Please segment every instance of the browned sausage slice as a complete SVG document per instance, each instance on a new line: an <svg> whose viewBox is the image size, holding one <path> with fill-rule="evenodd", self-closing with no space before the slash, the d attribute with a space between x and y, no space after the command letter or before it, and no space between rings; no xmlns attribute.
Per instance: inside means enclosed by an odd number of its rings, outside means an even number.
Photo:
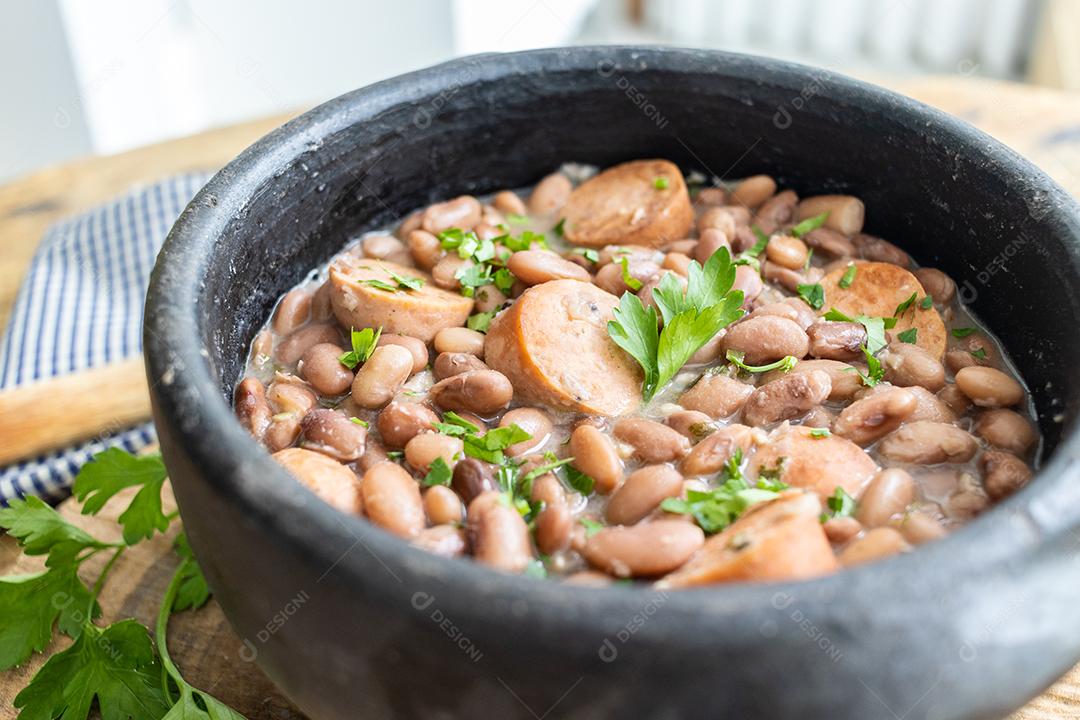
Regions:
<svg viewBox="0 0 1080 720"><path fill-rule="evenodd" d="M720 533L707 540L701 550L682 567L659 581L656 586L666 588L680 588L725 582L746 581L762 582L808 578L830 573L838 569L838 563L820 522L821 502L812 492L788 491L775 500L750 509L745 515Z"/></svg>
<svg viewBox="0 0 1080 720"><path fill-rule="evenodd" d="M346 328L383 327L383 333L409 335L429 344L440 329L464 325L473 307L473 299L435 287L429 275L415 269L380 260L364 259L338 259L330 268L331 303L338 322ZM419 289L407 290L400 288L394 276L423 279L423 284ZM386 285L397 289L393 290L384 289Z"/></svg>
<svg viewBox="0 0 1080 720"><path fill-rule="evenodd" d="M847 270L846 266L838 267L826 275L821 282L826 298L824 309L835 308L851 318L861 314L872 317L892 317L898 306L915 294L917 299L897 320L895 327L890 331L894 338L900 333L911 328L917 328L916 343L935 358L941 359L946 346L946 329L939 314L934 307L923 309L920 304L926 293L916 277L909 271L894 264L874 262L858 262L856 266L856 275L847 289L838 285Z"/></svg>
<svg viewBox="0 0 1080 720"><path fill-rule="evenodd" d="M757 477L763 469L780 469L779 479L791 486L814 491L823 499L833 495L838 486L856 498L878 470L875 462L864 450L854 443L835 434L823 437L813 435L809 427L793 426L786 430L780 429L771 437L769 442L759 447L751 459L748 470L750 476Z"/></svg>
<svg viewBox="0 0 1080 720"><path fill-rule="evenodd" d="M620 164L604 171L577 187L571 194L562 212L565 238L573 244L600 247L614 243L657 247L685 237L693 222L693 212L684 178L677 166L667 160L639 160Z"/></svg>
<svg viewBox="0 0 1080 720"><path fill-rule="evenodd" d="M616 297L590 284L572 280L556 280L531 287L509 308L495 318L487 334L485 353L489 366L510 378L518 401L589 413L613 416L629 412L640 404L642 375L634 360L613 342L606 331L618 301Z"/></svg>

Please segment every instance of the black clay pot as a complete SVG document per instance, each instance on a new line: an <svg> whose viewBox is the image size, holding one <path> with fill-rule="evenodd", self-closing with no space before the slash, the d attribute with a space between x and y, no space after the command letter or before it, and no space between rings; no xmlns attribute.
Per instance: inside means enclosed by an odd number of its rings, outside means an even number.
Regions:
<svg viewBox="0 0 1080 720"><path fill-rule="evenodd" d="M377 84L326 103L265 137L217 175L182 214L158 259L147 306L146 347L157 427L192 545L222 606L253 657L299 706L316 718L449 717L548 718L987 718L1005 715L1080 660L1080 480L1076 418L1080 395L1080 209L1059 187L1011 151L955 119L880 89L811 68L719 52L610 47L561 49L468 58ZM605 165L641 157L666 157L686 168L732 178L765 171L801 193L854 192L867 204L868 227L957 278L966 299L1005 343L1030 387L1047 441L1042 471L1026 489L954 535L908 555L812 582L719 587L665 594L645 587L580 588L497 573L466 561L448 561L412 548L362 520L337 514L288 477L233 419L229 400L248 342L279 296L361 230L385 225L431 200L530 184L566 160Z"/></svg>

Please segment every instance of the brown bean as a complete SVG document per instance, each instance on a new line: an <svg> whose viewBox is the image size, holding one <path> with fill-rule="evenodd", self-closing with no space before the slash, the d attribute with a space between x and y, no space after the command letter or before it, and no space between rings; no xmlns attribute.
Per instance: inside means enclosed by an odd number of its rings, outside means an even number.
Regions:
<svg viewBox="0 0 1080 720"><path fill-rule="evenodd" d="M436 380L441 380L470 371L485 371L490 369L484 362L473 354L465 353L440 353L436 358L433 369Z"/></svg>
<svg viewBox="0 0 1080 720"><path fill-rule="evenodd" d="M971 405L970 401L964 393L954 384L948 384L937 393L937 397L949 407L956 415L960 416L967 412Z"/></svg>
<svg viewBox="0 0 1080 720"><path fill-rule="evenodd" d="M795 210L795 220L800 221L828 212L824 226L849 236L861 231L864 223L865 209L863 202L857 197L849 195L821 195L803 199Z"/></svg>
<svg viewBox="0 0 1080 720"><path fill-rule="evenodd" d="M296 478L302 484L331 506L343 512L358 515L363 507L360 484L356 476L350 469L322 454L298 448L287 448L274 453L273 458Z"/></svg>
<svg viewBox="0 0 1080 720"><path fill-rule="evenodd" d="M904 425L882 439L878 448L881 455L890 460L915 464L960 463L969 461L979 447L975 438L963 430L953 425L924 421L918 421Z"/></svg>
<svg viewBox="0 0 1080 720"><path fill-rule="evenodd" d="M745 425L732 424L718 429L696 444L681 462L680 469L686 476L695 476L710 475L719 471L737 451L748 452L754 442L754 431Z"/></svg>
<svg viewBox="0 0 1080 720"><path fill-rule="evenodd" d="M983 484L987 494L995 501L999 501L1009 496L1027 484L1032 476L1031 468L1016 456L1006 452L991 450L983 453L979 462L983 475Z"/></svg>
<svg viewBox="0 0 1080 720"><path fill-rule="evenodd" d="M492 205L499 211L507 215L524 215L527 213L525 204L517 194L509 190L504 190L495 194L492 200Z"/></svg>
<svg viewBox="0 0 1080 720"><path fill-rule="evenodd" d="M404 457L411 467L422 473L428 473L431 463L440 458L452 469L458 460L463 454L463 441L459 438L432 432L422 432L408 441L404 447Z"/></svg>
<svg viewBox="0 0 1080 720"><path fill-rule="evenodd" d="M539 450L546 444L550 437L553 429L553 423L549 415L544 411L538 408L522 407L507 411L499 421L499 427L507 427L511 425L516 425L530 434L532 438L510 446L506 449L506 453L512 457L516 457Z"/></svg>
<svg viewBox="0 0 1080 720"><path fill-rule="evenodd" d="M445 255L441 242L434 234L419 229L413 231L407 236L408 247L414 261L422 269L430 271Z"/></svg>
<svg viewBox="0 0 1080 720"><path fill-rule="evenodd" d="M623 258L627 259L628 264L639 262L657 262L661 259L655 249L632 245L609 245L599 250L597 266L601 267L611 264L620 264Z"/></svg>
<svg viewBox="0 0 1080 720"><path fill-rule="evenodd" d="M956 293L956 283L942 271L935 268L925 267L912 271L928 295L932 297L934 302L940 305L947 305L951 303Z"/></svg>
<svg viewBox="0 0 1080 720"><path fill-rule="evenodd" d="M448 201L437 203L428 207L423 213L421 223L423 230L436 235L441 232L453 228L459 228L463 230L471 230L481 219L482 210L480 202L472 196L463 195Z"/></svg>
<svg viewBox="0 0 1080 720"><path fill-rule="evenodd" d="M726 248L731 252L731 246L729 240L729 236L722 230L715 228L706 228L702 232L699 240L694 249L692 257L700 264L704 265L720 248Z"/></svg>
<svg viewBox="0 0 1080 720"><path fill-rule="evenodd" d="M744 353L743 359L746 364L753 365L767 364L789 355L802 359L809 351L809 337L795 322L781 317L764 315L755 317L750 317L730 327L724 337L723 346L725 352L732 350Z"/></svg>
<svg viewBox="0 0 1080 720"><path fill-rule="evenodd" d="M873 236L860 233L853 236L852 241L857 249L861 258L871 261L887 263L906 268L910 266L911 262L908 254L890 242Z"/></svg>
<svg viewBox="0 0 1080 720"><path fill-rule="evenodd" d="M588 570L571 573L562 579L564 584L587 588L592 587L607 587L612 585L614 580L610 575L596 571Z"/></svg>
<svg viewBox="0 0 1080 720"><path fill-rule="evenodd" d="M776 192L777 186L775 180L767 175L754 175L746 178L739 182L732 191L730 200L731 204L744 206L752 209L756 209L771 197Z"/></svg>
<svg viewBox="0 0 1080 720"><path fill-rule="evenodd" d="M671 251L666 254L661 266L662 269L670 270L685 278L688 274L691 260L690 256L680 251Z"/></svg>
<svg viewBox="0 0 1080 720"><path fill-rule="evenodd" d="M288 334L305 323L310 318L312 303L312 293L302 287L288 291L281 299L274 313L271 325L274 332L279 335Z"/></svg>
<svg viewBox="0 0 1080 720"><path fill-rule="evenodd" d="M797 237L782 235L777 235L769 239L766 249L766 256L768 260L782 267L794 270L801 270L807 262L808 256L808 249L805 243Z"/></svg>
<svg viewBox="0 0 1080 720"><path fill-rule="evenodd" d="M802 373L793 373L758 388L751 394L743 408L743 418L746 423L753 426L761 426L795 418L804 414L827 399L831 390L830 376L825 372L818 370Z"/></svg>
<svg viewBox="0 0 1080 720"><path fill-rule="evenodd" d="M465 554L467 546L465 530L450 524L441 524L422 530L416 538L412 541L413 545L431 553L444 557L459 557Z"/></svg>
<svg viewBox="0 0 1080 720"><path fill-rule="evenodd" d="M840 553L839 558L842 565L850 567L886 558L890 556L909 551L911 547L898 531L890 527L878 527L868 531L865 535L853 541Z"/></svg>
<svg viewBox="0 0 1080 720"><path fill-rule="evenodd" d="M802 424L807 427L812 428L831 430L837 418L838 413L824 406L817 406L809 411L802 420Z"/></svg>
<svg viewBox="0 0 1080 720"><path fill-rule="evenodd" d="M467 505L483 493L497 489L491 466L474 458L466 457L457 463L454 468L451 487L462 499Z"/></svg>
<svg viewBox="0 0 1080 720"><path fill-rule="evenodd" d="M365 452L367 429L362 425L354 422L342 412L330 409L316 408L306 414L301 423L301 429L303 436L302 446L307 449L322 453L341 462L352 462L358 460Z"/></svg>
<svg viewBox="0 0 1080 720"><path fill-rule="evenodd" d="M507 266L517 279L530 286L554 280L563 279L579 280L588 283L591 279L589 272L580 266L546 250L524 250L512 254L507 262Z"/></svg>
<svg viewBox="0 0 1080 720"><path fill-rule="evenodd" d="M542 502L543 506L536 516L535 527L535 536L538 549L543 554L550 555L566 548L569 544L573 520L562 483L553 475L549 472L535 479L530 496L532 502Z"/></svg>
<svg viewBox="0 0 1080 720"><path fill-rule="evenodd" d="M271 384L267 391L266 396L275 414L293 414L299 420L317 404L317 399L314 393L304 385L294 382L279 380Z"/></svg>
<svg viewBox="0 0 1080 720"><path fill-rule="evenodd" d="M417 210L408 215L400 224L395 232L398 237L403 239L408 237L409 233L419 228L421 224L423 211Z"/></svg>
<svg viewBox="0 0 1080 720"><path fill-rule="evenodd" d="M309 348L321 343L340 344L342 338L341 333L335 326L327 324L309 324L290 333L279 342L273 353L274 360L283 366L293 366Z"/></svg>
<svg viewBox="0 0 1080 720"><path fill-rule="evenodd" d="M361 486L365 513L372 522L392 534L405 538L415 538L425 526L425 517L423 503L418 484L404 468L394 462L383 462L375 465L365 472Z"/></svg>
<svg viewBox="0 0 1080 720"><path fill-rule="evenodd" d="M900 531L909 543L917 545L944 537L948 532L938 520L925 512L913 511L905 515L899 526Z"/></svg>
<svg viewBox="0 0 1080 720"><path fill-rule="evenodd" d="M395 256L399 256L406 252L405 245L397 238L391 235L376 235L365 238L362 242L362 248L363 256L367 258L394 260Z"/></svg>
<svg viewBox="0 0 1080 720"><path fill-rule="evenodd" d="M744 297L743 308L749 307L764 289L764 283L761 277L756 270L748 265L740 265L736 267L735 279L731 289L743 292Z"/></svg>
<svg viewBox="0 0 1080 720"><path fill-rule="evenodd" d="M636 577L661 575L680 567L704 544L704 534L698 526L681 520L659 520L632 526L619 526L602 529L586 540L583 554L591 565L618 577Z"/></svg>
<svg viewBox="0 0 1080 720"><path fill-rule="evenodd" d="M885 370L885 378L894 385L903 387L921 386L934 393L945 386L945 369L939 361L918 345L902 342L892 342L879 357Z"/></svg>
<svg viewBox="0 0 1080 720"><path fill-rule="evenodd" d="M467 353L483 359L484 353L485 335L475 330L461 327L452 327L439 330L434 339L434 346L437 353Z"/></svg>
<svg viewBox="0 0 1080 720"><path fill-rule="evenodd" d="M462 410L484 416L489 415L507 406L513 396L513 388L506 376L499 372L491 370L471 370L439 381L430 389L429 394L432 400L443 409L452 410Z"/></svg>
<svg viewBox="0 0 1080 720"><path fill-rule="evenodd" d="M541 216L553 215L565 205L573 189L572 183L566 176L556 172L545 177L535 186L528 200L528 207L530 214Z"/></svg>
<svg viewBox="0 0 1080 720"><path fill-rule="evenodd" d="M624 279L621 261L606 265L600 268L593 280L597 286L613 295L620 296L625 292L632 290ZM641 283L645 283L660 272L659 266L651 261L627 260L627 275Z"/></svg>
<svg viewBox="0 0 1080 720"><path fill-rule="evenodd" d="M519 513L506 502L500 493L489 492L476 497L468 506L468 533L472 541L473 555L478 562L506 572L522 572L533 557L528 528Z"/></svg>
<svg viewBox="0 0 1080 720"><path fill-rule="evenodd" d="M713 423L711 416L696 410L681 410L673 413L666 418L666 423L675 430L689 439L692 443L696 443L718 429Z"/></svg>
<svg viewBox="0 0 1080 720"><path fill-rule="evenodd" d="M751 385L722 374L706 374L679 398L679 405L688 410L694 410L704 413L714 419L721 419L732 415L740 410L755 388Z"/></svg>
<svg viewBox="0 0 1080 720"><path fill-rule="evenodd" d="M235 395L235 411L240 421L252 436L257 440L261 440L271 422L272 412L266 397L265 389L261 381L254 377L247 377L238 384Z"/></svg>
<svg viewBox="0 0 1080 720"><path fill-rule="evenodd" d="M987 367L966 367L956 373L955 382L957 386L976 406L994 408L1007 407L1020 403L1024 396L1023 388L1017 381L1002 371Z"/></svg>
<svg viewBox="0 0 1080 720"><path fill-rule="evenodd" d="M793 216L798 197L793 190L785 190L774 195L763 203L757 210L756 217L757 223L761 230L768 234L772 233L780 226L790 221Z"/></svg>
<svg viewBox="0 0 1080 720"><path fill-rule="evenodd" d="M364 454L357 463L357 467L361 472L365 472L375 465L381 462L385 462L389 460L387 453L381 442L377 439L369 435L366 441Z"/></svg>
<svg viewBox="0 0 1080 720"><path fill-rule="evenodd" d="M499 288L492 284L476 287L474 295L475 303L474 308L475 312L493 312L500 308L507 300L507 296Z"/></svg>
<svg viewBox="0 0 1080 720"><path fill-rule="evenodd" d="M300 423L303 415L294 413L280 413L274 416L263 437L263 443L272 453L289 447L297 440L301 431Z"/></svg>
<svg viewBox="0 0 1080 720"><path fill-rule="evenodd" d="M864 525L871 528L886 525L893 517L902 513L915 499L916 485L910 474L899 468L888 468L879 472L876 477L872 480L858 500L856 517Z"/></svg>
<svg viewBox="0 0 1080 720"><path fill-rule="evenodd" d="M432 280L437 287L448 290L458 290L461 286L458 273L474 265L473 261L460 258L457 254L448 254L441 258L431 269Z"/></svg>
<svg viewBox="0 0 1080 720"><path fill-rule="evenodd" d="M613 433L616 438L632 446L637 459L647 463L660 463L678 460L690 449L690 443L685 437L670 427L657 422L638 417L630 417L619 420L613 428Z"/></svg>
<svg viewBox="0 0 1080 720"><path fill-rule="evenodd" d="M320 343L309 348L300 359L297 372L319 393L328 396L342 395L349 390L354 377L352 372L337 359L345 352L338 344Z"/></svg>
<svg viewBox="0 0 1080 720"><path fill-rule="evenodd" d="M574 460L571 464L578 470L594 479L596 492L603 494L611 493L622 480L623 474L622 463L611 438L592 425L583 424L575 428L570 437L569 451Z"/></svg>
<svg viewBox="0 0 1080 720"><path fill-rule="evenodd" d="M376 423L377 428L382 439L390 448L402 448L412 439L425 430L432 430L439 419L435 412L425 405L417 402L410 402L402 400L395 400L387 405L379 412Z"/></svg>
<svg viewBox="0 0 1080 720"><path fill-rule="evenodd" d="M464 513L462 502L456 493L448 487L443 485L434 485L426 490L423 494L423 503L425 512L429 521L434 525L454 524L462 521Z"/></svg>
<svg viewBox="0 0 1080 720"><path fill-rule="evenodd" d="M831 543L838 544L846 543L863 531L863 526L859 521L852 517L845 516L830 518L821 525Z"/></svg>
<svg viewBox="0 0 1080 720"><path fill-rule="evenodd" d="M428 366L429 359L428 350L426 344L421 340L417 338L409 336L397 334L381 334L376 346L395 345L403 347L411 353L413 359L412 370L413 373L419 372Z"/></svg>
<svg viewBox="0 0 1080 720"><path fill-rule="evenodd" d="M809 339L809 354L815 358L845 361L862 357L861 347L866 344L867 336L865 327L860 323L819 320L808 327L805 331Z"/></svg>
<svg viewBox="0 0 1080 720"><path fill-rule="evenodd" d="M667 463L658 465L647 465L631 473L624 482L612 495L605 509L605 517L611 524L630 525L641 520L658 507L665 498L678 496L682 490L683 476Z"/></svg>
<svg viewBox="0 0 1080 720"><path fill-rule="evenodd" d="M264 365L269 358L272 351L274 339L273 334L268 330L261 330L255 337L253 341L250 355L253 362L259 366Z"/></svg>
<svg viewBox="0 0 1080 720"><path fill-rule="evenodd" d="M887 388L882 391L867 396L851 404L841 412L833 427L833 432L858 444L865 446L894 431L913 414L917 406L917 400L913 394L901 388Z"/></svg>
<svg viewBox="0 0 1080 720"><path fill-rule="evenodd" d="M715 230L726 238L734 237L738 224L735 217L726 207L710 207L701 214L697 221L698 234L702 237L710 230Z"/></svg>
<svg viewBox="0 0 1080 720"><path fill-rule="evenodd" d="M1013 411L1005 409L988 409L979 414L974 425L974 432L995 447L1011 452L1019 456L1027 452L1038 441L1038 434L1030 420Z"/></svg>
<svg viewBox="0 0 1080 720"><path fill-rule="evenodd" d="M352 384L352 400L361 407L371 409L380 408L389 403L410 375L413 367L413 356L406 348L396 345L386 345L375 348L368 360L358 369Z"/></svg>
<svg viewBox="0 0 1080 720"><path fill-rule="evenodd" d="M811 231L802 237L804 242L817 253L828 255L837 258L848 258L856 256L856 247L846 236L830 228L822 227Z"/></svg>
<svg viewBox="0 0 1080 720"><path fill-rule="evenodd" d="M957 419L957 415L950 406L933 393L921 386L909 386L904 389L916 398L916 408L907 421L912 422L920 420L927 420L935 422L954 423Z"/></svg>

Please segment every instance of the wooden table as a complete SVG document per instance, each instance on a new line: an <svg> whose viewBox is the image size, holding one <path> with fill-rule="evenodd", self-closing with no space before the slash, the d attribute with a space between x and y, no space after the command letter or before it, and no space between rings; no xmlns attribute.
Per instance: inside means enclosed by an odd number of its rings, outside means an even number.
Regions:
<svg viewBox="0 0 1080 720"><path fill-rule="evenodd" d="M279 116L176 140L114 156L89 158L40 171L0 189L0 329L5 325L25 268L47 226L59 219L99 204L139 183L152 181L173 173L217 168L259 137L288 118ZM1080 197L1080 95L970 78L942 77L900 82L875 77L876 81L965 119L1026 155L1072 192ZM220 697L254 720L301 717L253 664L242 661L239 642L213 600L204 610L177 616L170 634L170 648L190 681ZM152 622L161 593L175 565L166 538L158 538L125 555L102 597L106 620L133 615L143 622ZM1013 720L1043 720L1080 717L1080 666L1015 715ZM0 720L16 717L10 702L40 664L33 662L0 678ZM12 572L16 555L8 538L0 538L0 575ZM71 503L63 503L61 513L90 527L101 527L98 520L83 518Z"/></svg>

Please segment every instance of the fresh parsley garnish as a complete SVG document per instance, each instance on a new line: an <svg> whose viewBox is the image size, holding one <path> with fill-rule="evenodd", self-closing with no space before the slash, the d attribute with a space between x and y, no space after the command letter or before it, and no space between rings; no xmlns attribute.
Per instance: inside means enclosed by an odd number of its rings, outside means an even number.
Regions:
<svg viewBox="0 0 1080 720"><path fill-rule="evenodd" d="M824 304L825 296L823 287L817 283L812 284L801 284L797 285L797 294L802 299L814 310L820 310Z"/></svg>
<svg viewBox="0 0 1080 720"><path fill-rule="evenodd" d="M795 357L790 355L768 364L759 366L747 365L744 361L745 353L731 349L726 352L726 359L733 364L745 371L752 373L762 373L777 369L787 372L794 368L798 361Z"/></svg>
<svg viewBox="0 0 1080 720"><path fill-rule="evenodd" d="M486 333L496 313L494 312L483 312L471 315L466 322L466 326L470 329L475 330L482 333Z"/></svg>
<svg viewBox="0 0 1080 720"><path fill-rule="evenodd" d="M592 519L583 517L584 518L579 518L578 522L585 528L587 538L591 537L605 528L605 526L601 523Z"/></svg>
<svg viewBox="0 0 1080 720"><path fill-rule="evenodd" d="M365 428L369 428L370 424L369 422L357 417L350 417L349 420L354 424L359 425Z"/></svg>
<svg viewBox="0 0 1080 720"><path fill-rule="evenodd" d="M354 327L350 333L351 350L339 356L339 362L352 370L368 359L376 347L382 331L381 325L378 329L366 328L358 331Z"/></svg>
<svg viewBox="0 0 1080 720"><path fill-rule="evenodd" d="M661 176L654 179L653 185L655 189L662 190L669 188L669 180L665 177Z"/></svg>
<svg viewBox="0 0 1080 720"><path fill-rule="evenodd" d="M837 486L833 494L826 500L827 512L822 515L822 521L833 518L846 517L850 517L854 515L857 504L854 498L841 487Z"/></svg>
<svg viewBox="0 0 1080 720"><path fill-rule="evenodd" d="M361 281L361 283L387 292L398 292L399 290L412 291L418 290L423 286L424 282L423 278L409 277L401 275L380 264L380 269L387 273L394 282L394 284L375 278Z"/></svg>
<svg viewBox="0 0 1080 720"><path fill-rule="evenodd" d="M963 327L961 328L952 328L951 333L954 338L961 339L969 336L977 332L979 330L974 327Z"/></svg>
<svg viewBox="0 0 1080 720"><path fill-rule="evenodd" d="M849 288L855 279L857 271L857 267L854 263L850 263L847 267L844 273L838 282L838 286L845 289Z"/></svg>
<svg viewBox="0 0 1080 720"><path fill-rule="evenodd" d="M900 332L897 336L900 341L904 343L913 344L917 343L917 327L912 327L907 330Z"/></svg>
<svg viewBox="0 0 1080 720"><path fill-rule="evenodd" d="M635 292L641 289L642 285L641 281L635 278L630 274L628 260L628 256L623 256L620 261L622 279L625 285L631 290Z"/></svg>
<svg viewBox="0 0 1080 720"><path fill-rule="evenodd" d="M826 428L812 428L809 432L809 436L816 439L820 439L827 438L831 436L831 431Z"/></svg>
<svg viewBox="0 0 1080 720"><path fill-rule="evenodd" d="M429 465L429 470L421 482L424 487L429 487L437 485L449 486L452 478L452 470L448 463L440 456L434 459Z"/></svg>
<svg viewBox="0 0 1080 720"><path fill-rule="evenodd" d="M592 248L574 248L570 253L580 255L593 264L599 263L599 252Z"/></svg>
<svg viewBox="0 0 1080 720"><path fill-rule="evenodd" d="M924 310L930 309L934 303L934 298L930 295L925 296L919 306Z"/></svg>
<svg viewBox="0 0 1080 720"><path fill-rule="evenodd" d="M970 355L979 360L984 360L987 356L986 350L980 347L975 350L969 351Z"/></svg>
<svg viewBox="0 0 1080 720"><path fill-rule="evenodd" d="M751 230L757 240L755 244L750 248L744 251L741 255L756 258L765 250L770 238L756 224L751 226Z"/></svg>
<svg viewBox="0 0 1080 720"><path fill-rule="evenodd" d="M917 292L913 292L911 295L897 306L892 317L899 317L910 308L913 306L917 299Z"/></svg>
<svg viewBox="0 0 1080 720"><path fill-rule="evenodd" d="M590 476L580 471L571 465L567 464L564 467L567 483L577 492L586 497L592 493L595 485L595 480Z"/></svg>
<svg viewBox="0 0 1080 720"><path fill-rule="evenodd" d="M663 332L658 331L656 307L645 308L637 296L629 292L624 293L614 313L615 319L608 322L608 333L616 344L632 356L644 370L643 396L647 401L678 372L691 356L722 329L742 316L743 292L731 289L736 272L727 249L722 247L702 267L695 261L691 261L688 270L687 288L684 294L678 282L668 273L652 294L664 322Z"/></svg>
<svg viewBox="0 0 1080 720"><path fill-rule="evenodd" d="M859 371L859 375L864 385L868 387L873 387L879 384L884 377L885 371L880 361L865 346L859 346L863 353L867 363L868 372L865 374Z"/></svg>
<svg viewBox="0 0 1080 720"><path fill-rule="evenodd" d="M155 531L162 532L168 529L169 519L162 511L161 490L167 475L166 469L159 455L135 456L115 447L100 453L82 467L73 486L73 493L78 501L83 503L82 514L96 514L122 489L137 486L141 488L118 519L123 529L124 542L130 545L153 536Z"/></svg>
<svg viewBox="0 0 1080 720"><path fill-rule="evenodd" d="M564 236L566 219L562 217L554 227L553 231L557 236L562 237Z"/></svg>
<svg viewBox="0 0 1080 720"><path fill-rule="evenodd" d="M503 235L493 240L487 239L482 240L472 231L464 231L459 228L450 228L438 234L442 248L455 251L461 259L472 261L457 270L455 276L461 286L461 294L467 297L474 297L476 288L491 284L496 286L501 292L508 292L514 283L514 277L504 264L510 253L499 256L495 243L499 242L512 251L528 249L535 242L546 248L545 236L526 231L519 236Z"/></svg>
<svg viewBox="0 0 1080 720"><path fill-rule="evenodd" d="M527 216L518 214L508 214L506 217L507 221L512 224L524 224L529 222L529 218Z"/></svg>
<svg viewBox="0 0 1080 720"><path fill-rule="evenodd" d="M816 216L803 220L791 228L790 234L797 238L801 238L810 232L823 226L829 215L829 210Z"/></svg>
<svg viewBox="0 0 1080 720"><path fill-rule="evenodd" d="M730 478L718 487L706 491L688 490L686 499L676 498L667 498L661 504L662 509L669 512L692 515L697 523L705 532L710 534L719 532L730 525L749 508L758 503L775 499L779 495L779 491L787 487L785 484L767 479L753 486L741 476Z"/></svg>
<svg viewBox="0 0 1080 720"><path fill-rule="evenodd" d="M857 322L863 325L867 333L867 341L866 346L871 354L875 354L887 345L884 330L893 328L896 323L896 317L884 318L861 315L852 318L834 308L832 308L822 316L825 320L845 322Z"/></svg>

